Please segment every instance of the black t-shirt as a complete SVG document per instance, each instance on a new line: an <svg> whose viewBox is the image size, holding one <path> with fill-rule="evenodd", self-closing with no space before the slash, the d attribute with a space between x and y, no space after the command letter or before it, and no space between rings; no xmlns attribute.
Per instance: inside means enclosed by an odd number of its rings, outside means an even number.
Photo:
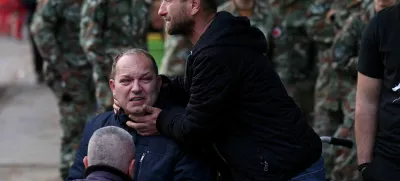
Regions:
<svg viewBox="0 0 400 181"><path fill-rule="evenodd" d="M378 109L377 132L374 150L374 154L392 159L400 162L400 4L396 5L381 11L373 18L370 23L364 31L362 40L358 66L358 71L364 75L382 80L379 110Z"/></svg>

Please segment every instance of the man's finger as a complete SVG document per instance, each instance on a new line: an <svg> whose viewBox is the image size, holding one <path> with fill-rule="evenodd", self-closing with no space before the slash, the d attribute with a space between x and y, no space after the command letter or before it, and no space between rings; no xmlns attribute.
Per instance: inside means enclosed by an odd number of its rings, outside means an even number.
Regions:
<svg viewBox="0 0 400 181"><path fill-rule="evenodd" d="M142 132L138 131L138 133L142 136L149 136L151 134L144 132Z"/></svg>
<svg viewBox="0 0 400 181"><path fill-rule="evenodd" d="M137 130L142 130L146 129L147 125L143 123L138 123L130 121L127 121L126 123L128 126Z"/></svg>
<svg viewBox="0 0 400 181"><path fill-rule="evenodd" d="M129 117L133 122L138 123L147 123L150 119L151 121L151 115L142 116L130 115L129 116Z"/></svg>

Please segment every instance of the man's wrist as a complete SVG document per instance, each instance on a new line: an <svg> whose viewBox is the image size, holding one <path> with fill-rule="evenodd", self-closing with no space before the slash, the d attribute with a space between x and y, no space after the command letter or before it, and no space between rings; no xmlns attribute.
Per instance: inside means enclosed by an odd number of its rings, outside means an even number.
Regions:
<svg viewBox="0 0 400 181"><path fill-rule="evenodd" d="M365 162L367 163L363 163L357 166L359 167L357 168L359 172L363 172L366 168L367 167L369 166L370 162Z"/></svg>
<svg viewBox="0 0 400 181"><path fill-rule="evenodd" d="M163 117L165 117L166 112L163 110L162 109L157 117L156 124L156 128L160 134L161 133L163 132L163 126L162 121Z"/></svg>

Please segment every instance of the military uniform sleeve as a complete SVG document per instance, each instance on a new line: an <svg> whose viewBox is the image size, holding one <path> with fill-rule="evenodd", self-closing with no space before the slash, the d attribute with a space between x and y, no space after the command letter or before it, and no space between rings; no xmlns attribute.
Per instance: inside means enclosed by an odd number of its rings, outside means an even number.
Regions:
<svg viewBox="0 0 400 181"><path fill-rule="evenodd" d="M104 43L105 45L104 38L104 33L103 28L105 27L106 19L106 13L107 11L106 6L106 2L103 0L84 0L81 12L80 33L79 37L81 46L86 55L87 58L92 64L97 65L101 68L105 66L110 66L105 64L107 56L106 58ZM107 77L109 75L98 75ZM102 71L96 71L96 73L100 73ZM104 71L110 68L105 68Z"/></svg>
<svg viewBox="0 0 400 181"><path fill-rule="evenodd" d="M334 43L332 47L333 63L333 68L339 70L356 72L355 65L357 59L359 47L360 42L362 34L362 30L364 29L365 25L361 19L359 13L351 16L347 19L343 29L336 35Z"/></svg>
<svg viewBox="0 0 400 181"><path fill-rule="evenodd" d="M57 25L59 21L59 11L62 5L62 1L54 0L47 1L42 1L39 3L46 3L38 6L42 7L36 11L35 17L30 28L33 38L43 58L50 61L50 63L57 71L61 72L69 67L64 59L58 43L56 37L56 31Z"/></svg>

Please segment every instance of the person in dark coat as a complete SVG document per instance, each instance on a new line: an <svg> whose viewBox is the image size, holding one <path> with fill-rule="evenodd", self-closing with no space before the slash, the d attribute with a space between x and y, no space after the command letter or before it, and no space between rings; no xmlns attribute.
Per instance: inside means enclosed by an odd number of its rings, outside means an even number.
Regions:
<svg viewBox="0 0 400 181"><path fill-rule="evenodd" d="M123 129L115 126L106 126L95 131L91 137L88 144L88 155L84 157L83 162L85 166L85 179L77 179L74 181L132 181L133 176L133 172L135 160L134 158L135 154L135 146L134 141L129 133Z"/></svg>
<svg viewBox="0 0 400 181"><path fill-rule="evenodd" d="M115 99L120 102L121 108L116 112L110 111L101 114L95 117L86 124L82 138L74 162L69 171L66 181L84 178L84 164L82 160L88 154L87 149L88 141L93 133L98 129L107 126L117 126L129 132L134 139L136 147L135 166L135 176L134 181L214 181L217 177L216 170L209 160L212 159L195 154L189 154L174 140L162 135L146 136L139 135L136 130L129 128L126 124L129 119L128 114L145 103L150 104L165 110L172 109L184 109L184 104L186 100L176 99L171 99L167 96L171 89L169 78L159 76L157 66L153 57L147 52L141 49L130 49L119 54L114 60L111 73L110 86L113 92Z"/></svg>
<svg viewBox="0 0 400 181"><path fill-rule="evenodd" d="M151 135L160 133L176 140L183 145L197 149L206 148L212 146L214 150L226 164L224 175L231 176L235 180L267 181L308 180L325 180L325 176L321 157L322 145L320 138L308 124L305 115L288 94L266 53L267 41L263 33L257 28L251 26L248 17L235 17L231 14L223 11L216 13L217 7L214 0L171 0L162 2L158 14L164 17L166 32L172 35L179 34L187 36L194 45L187 59L185 76L174 78L172 83L179 95L172 98L184 97L189 100L185 109L162 109L148 105L143 106L130 115L132 121L128 121L127 125L135 129L142 135Z"/></svg>

